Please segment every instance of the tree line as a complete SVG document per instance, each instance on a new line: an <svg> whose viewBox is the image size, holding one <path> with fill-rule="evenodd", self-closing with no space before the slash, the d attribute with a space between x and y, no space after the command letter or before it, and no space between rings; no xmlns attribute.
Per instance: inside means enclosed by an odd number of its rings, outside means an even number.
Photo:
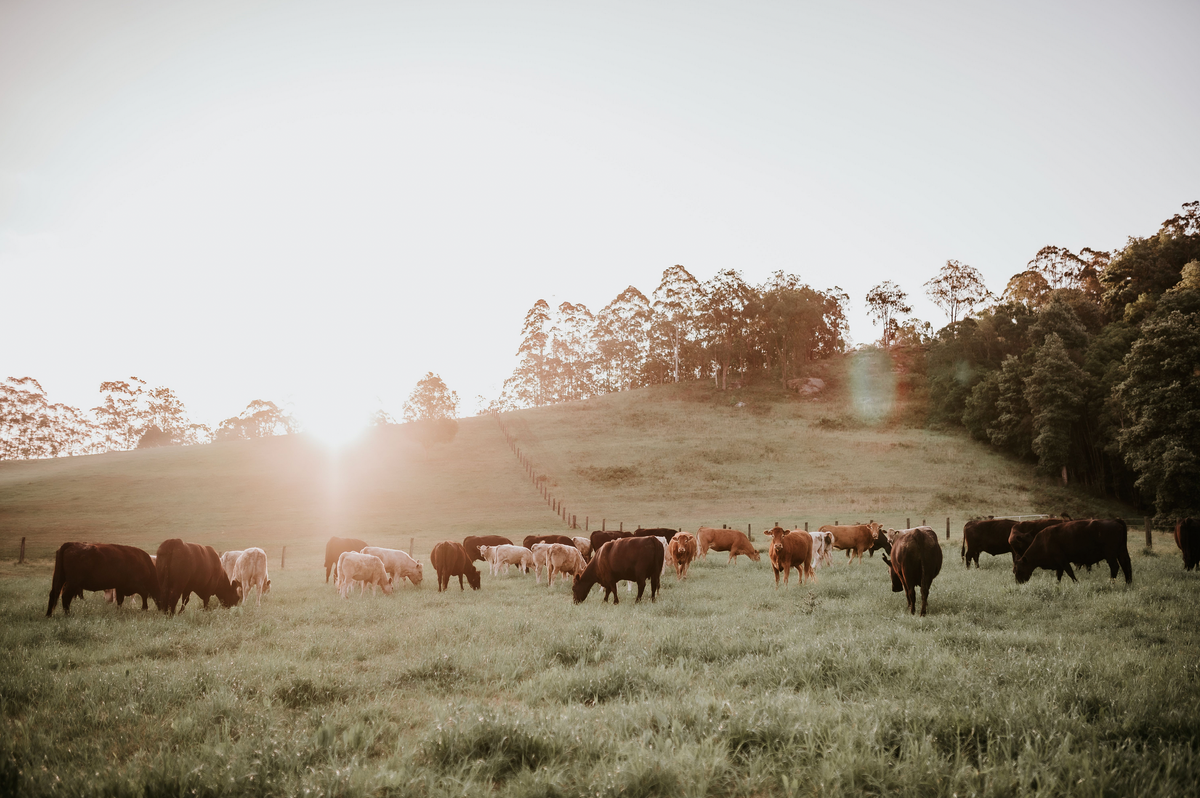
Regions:
<svg viewBox="0 0 1200 798"><path fill-rule="evenodd" d="M806 363L843 351L847 326L844 306L849 297L839 288L817 291L795 276L777 270L762 286L749 285L737 270L724 270L703 284L679 264L666 269L650 298L631 284L596 314L583 305L564 301L554 310L543 298L536 301L524 318L517 366L488 410L496 411L544 405L655 384L712 378L721 389L750 376L771 375L784 381L802 373Z"/></svg>

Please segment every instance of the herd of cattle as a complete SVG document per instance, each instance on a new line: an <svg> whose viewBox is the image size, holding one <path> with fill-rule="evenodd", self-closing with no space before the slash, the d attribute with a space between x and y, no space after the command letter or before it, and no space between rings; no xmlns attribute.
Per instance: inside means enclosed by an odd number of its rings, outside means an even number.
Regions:
<svg viewBox="0 0 1200 798"><path fill-rule="evenodd" d="M469 536L461 543L446 540L435 545L429 558L438 576L438 592L447 589L453 576L479 590L482 578L474 563L487 562L493 576L516 566L523 574L533 569L538 584L544 570L548 585L570 574L574 602L583 602L597 583L604 588L604 599L619 603L618 582L636 583L639 602L649 581L652 601L656 598L662 573L673 567L677 580L686 579L690 563L712 551L729 553L729 563L742 555L759 562L761 556L744 533L734 529L701 527L695 534L664 528L595 532L589 537L529 535L519 545L500 535ZM270 588L266 554L260 547L218 554L212 547L173 539L160 544L155 556L130 545L66 542L57 550L47 613L50 617L61 596L64 614L84 591L104 591L106 599L121 605L126 597L140 595L144 611L152 597L161 611L172 614L195 593L206 607L214 595L224 607L235 606L255 590L257 603ZM942 551L935 531L926 526L903 530L885 529L874 523L823 527L817 531L770 529L768 553L777 588L781 573L786 587L793 567L800 583L816 579L817 568L832 565L832 551L843 550L849 562L882 549L894 592L905 592L909 612L916 614L916 591L921 591L920 615L926 615L929 588L942 567ZM992 518L967 522L960 551L965 565L979 567L979 554L1012 554L1016 582L1025 584L1039 567L1076 579L1073 566L1090 566L1106 560L1113 580L1120 568L1128 584L1133 576L1123 520L1074 520L1063 517L1021 522ZM339 594L346 599L357 584L361 596L368 586L392 593L394 584L405 579L418 586L423 578L423 564L401 550L370 546L362 540L333 537L325 548L326 583L333 573ZM1177 523L1174 534L1188 572L1200 564L1200 520L1188 518Z"/></svg>

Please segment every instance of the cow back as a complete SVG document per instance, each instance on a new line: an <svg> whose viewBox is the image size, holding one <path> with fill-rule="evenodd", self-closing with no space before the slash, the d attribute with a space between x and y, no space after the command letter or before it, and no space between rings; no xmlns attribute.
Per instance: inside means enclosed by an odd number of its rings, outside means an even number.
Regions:
<svg viewBox="0 0 1200 798"><path fill-rule="evenodd" d="M461 544L472 562L484 559L479 551L479 546L483 545L493 547L501 545L513 545L513 541L506 537L498 535L484 535L480 536L469 536L465 538Z"/></svg>

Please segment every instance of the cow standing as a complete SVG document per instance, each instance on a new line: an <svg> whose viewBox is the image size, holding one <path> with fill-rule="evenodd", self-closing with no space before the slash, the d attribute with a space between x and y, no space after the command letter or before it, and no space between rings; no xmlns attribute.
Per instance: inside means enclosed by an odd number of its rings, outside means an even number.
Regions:
<svg viewBox="0 0 1200 798"><path fill-rule="evenodd" d="M1068 517L1062 518L1047 518L1024 521L1015 524L1010 530L1008 539L1014 563L1025 554L1029 546L1040 532L1045 529L1062 523L1066 520L1072 520Z"/></svg>
<svg viewBox="0 0 1200 798"><path fill-rule="evenodd" d="M699 555L705 559L708 551L729 552L729 562L734 562L739 555L744 555L757 562L761 559L760 555L750 542L745 534L738 530L700 527L697 534Z"/></svg>
<svg viewBox="0 0 1200 798"><path fill-rule="evenodd" d="M262 595L270 591L270 581L268 573L268 563L265 551L257 547L252 547L243 551L238 557L233 567L231 581L240 585L239 589L242 601L246 601L252 588L257 588L256 601L256 606L261 606Z"/></svg>
<svg viewBox="0 0 1200 798"><path fill-rule="evenodd" d="M236 581L230 581L221 565L219 557L211 546L184 542L180 539L170 539L162 543L157 550L157 570L160 593L163 599L160 610L174 616L178 601L194 593L200 597L206 610L210 598L215 595L223 607L235 607L240 600L239 590L240 584Z"/></svg>
<svg viewBox="0 0 1200 798"><path fill-rule="evenodd" d="M1185 570L1190 571L1200 564L1200 519L1189 517L1179 520L1175 526L1174 539L1182 554Z"/></svg>
<svg viewBox="0 0 1200 798"><path fill-rule="evenodd" d="M669 547L676 573L677 581L686 578L690 564L697 556L697 546L695 538L691 533L681 532L670 541Z"/></svg>
<svg viewBox="0 0 1200 798"><path fill-rule="evenodd" d="M464 547L459 543L452 541L443 541L435 545L431 553L431 560L438 577L438 593L447 590L451 576L457 576L460 584L460 590L464 590L462 581L465 574L470 585L474 590L480 589L481 579L479 571L475 568Z"/></svg>
<svg viewBox="0 0 1200 798"><path fill-rule="evenodd" d="M944 557L936 533L931 527L924 526L897 532L889 531L882 546L885 550L884 561L889 569L893 592L904 592L910 614L916 614L916 590L919 585L921 592L920 616L926 616L929 590L934 579L940 572Z"/></svg>
<svg viewBox="0 0 1200 798"><path fill-rule="evenodd" d="M471 562L480 561L485 559L480 551L480 547L485 545L491 547L506 545L513 545L513 541L506 537L498 535L484 535L482 536L469 536L465 538L461 544L470 558Z"/></svg>
<svg viewBox="0 0 1200 798"><path fill-rule="evenodd" d="M364 540L342 538L334 536L327 543L325 555L326 583L328 584L331 570L333 570L335 579L337 575L336 566L341 553L348 551L358 552L368 545Z"/></svg>
<svg viewBox="0 0 1200 798"><path fill-rule="evenodd" d="M873 555L874 551L883 547L880 525L872 520L867 524L845 525L822 525L818 531L831 533L833 537L833 548L846 551L848 561L852 561L856 555L861 565L864 552Z"/></svg>
<svg viewBox="0 0 1200 798"><path fill-rule="evenodd" d="M1106 560L1110 568L1110 578L1115 580L1119 568L1124 574L1126 583L1132 583L1132 570L1127 541L1127 526L1123 520L1109 520L1092 519L1064 522L1044 529L1037 535L1023 556L1014 563L1014 574L1018 583L1023 584L1029 580L1034 570L1040 568L1056 571L1059 582L1065 572L1074 581L1078 581L1071 566L1075 564L1091 565Z"/></svg>
<svg viewBox="0 0 1200 798"><path fill-rule="evenodd" d="M356 582L360 584L360 596L364 594L367 584L371 585L373 596L375 586L380 586L386 596L393 593L391 580L382 560L375 555L349 551L341 553L337 565L337 588L342 598L348 598L353 586Z"/></svg>
<svg viewBox="0 0 1200 798"><path fill-rule="evenodd" d="M163 606L156 570L149 554L139 548L115 544L99 544L76 542L69 542L61 545L56 552L52 583L46 616L50 617L61 596L64 615L69 613L71 601L85 590L94 591L115 590L114 597L119 607L126 596L140 595L142 599L142 610L148 609L148 598L154 598L157 607Z"/></svg>
<svg viewBox="0 0 1200 798"><path fill-rule="evenodd" d="M642 598L647 579L651 586L651 602L655 601L659 589L664 553L663 547L656 539L643 537L637 538L630 537L609 542L596 553L581 575L575 578L572 588L574 603L581 603L586 599L593 586L598 583L604 588L604 602L612 595L614 605L618 604L617 582L624 580L637 582L638 588L636 602Z"/></svg>
<svg viewBox="0 0 1200 798"><path fill-rule="evenodd" d="M783 573L785 588L788 584L791 568L798 570L798 578L801 584L808 578L816 579L812 564L813 555L812 546L813 540L810 534L802 530L790 531L777 526L765 533L772 539L768 552L774 574L776 589L779 585L779 575Z"/></svg>
<svg viewBox="0 0 1200 798"><path fill-rule="evenodd" d="M995 519L990 518L969 521L964 525L960 556L969 570L973 560L977 570L979 566L979 555L984 552L994 556L1013 552L1009 540L1011 530L1018 523L1012 519Z"/></svg>
<svg viewBox="0 0 1200 798"><path fill-rule="evenodd" d="M362 549L361 553L378 557L384 564L387 573L394 584L406 578L415 586L419 586L423 579L423 567L421 563L402 550L368 546Z"/></svg>

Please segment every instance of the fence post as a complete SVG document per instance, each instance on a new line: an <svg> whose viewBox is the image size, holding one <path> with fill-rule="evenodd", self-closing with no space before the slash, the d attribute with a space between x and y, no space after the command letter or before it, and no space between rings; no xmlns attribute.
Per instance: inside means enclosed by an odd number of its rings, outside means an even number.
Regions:
<svg viewBox="0 0 1200 798"><path fill-rule="evenodd" d="M620 524L619 531L623 533L623 521L621 521Z"/></svg>
<svg viewBox="0 0 1200 798"><path fill-rule="evenodd" d="M585 532L589 532L589 525L590 517L585 515Z"/></svg>
<svg viewBox="0 0 1200 798"><path fill-rule="evenodd" d="M20 543L20 548L18 564L23 564L25 559L25 550L26 538L23 536Z"/></svg>
<svg viewBox="0 0 1200 798"><path fill-rule="evenodd" d="M281 559L280 570L282 570L285 568L286 552L286 546L283 546L281 555Z"/></svg>
<svg viewBox="0 0 1200 798"><path fill-rule="evenodd" d="M410 546L408 552L411 557L414 547L414 541L415 539L410 537Z"/></svg>
<svg viewBox="0 0 1200 798"><path fill-rule="evenodd" d="M809 532L809 522L807 521L805 521L804 525L806 533L807 532Z"/></svg>
<svg viewBox="0 0 1200 798"><path fill-rule="evenodd" d="M1144 523L1146 546L1148 549L1152 548L1152 522L1150 517L1144 517Z"/></svg>
<svg viewBox="0 0 1200 798"><path fill-rule="evenodd" d="M752 529L751 525L748 523L747 527L748 535L748 540L753 540Z"/></svg>
<svg viewBox="0 0 1200 798"><path fill-rule="evenodd" d="M910 518L906 518L906 529L911 529L912 527Z"/></svg>
<svg viewBox="0 0 1200 798"><path fill-rule="evenodd" d="M606 519L602 518L602 528L601 532L606 531Z"/></svg>
<svg viewBox="0 0 1200 798"><path fill-rule="evenodd" d="M949 540L950 538L950 519L948 516L946 519L946 539Z"/></svg>

